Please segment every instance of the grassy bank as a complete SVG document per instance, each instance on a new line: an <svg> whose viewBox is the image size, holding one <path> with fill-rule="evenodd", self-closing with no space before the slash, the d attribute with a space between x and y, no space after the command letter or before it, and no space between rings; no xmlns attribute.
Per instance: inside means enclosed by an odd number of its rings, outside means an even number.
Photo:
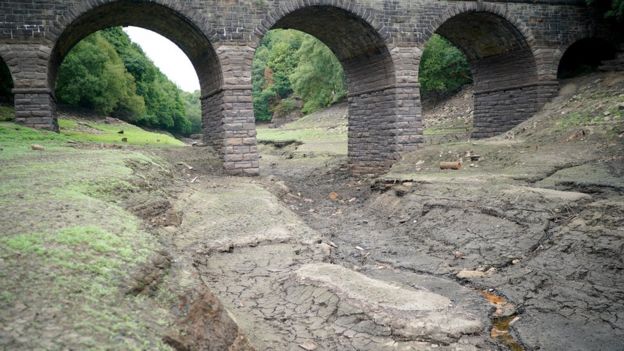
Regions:
<svg viewBox="0 0 624 351"><path fill-rule="evenodd" d="M68 145L67 140L90 140L83 135L68 135L34 130L3 121L0 125L0 311L0 349L168 349L160 340L161 331L168 323L169 313L144 297L126 294L125 280L160 247L157 239L142 227L141 220L124 208L124 199L145 192L137 167L167 178L167 168L160 160L136 151L101 148L75 148ZM31 144L43 145L44 151L31 150Z"/></svg>

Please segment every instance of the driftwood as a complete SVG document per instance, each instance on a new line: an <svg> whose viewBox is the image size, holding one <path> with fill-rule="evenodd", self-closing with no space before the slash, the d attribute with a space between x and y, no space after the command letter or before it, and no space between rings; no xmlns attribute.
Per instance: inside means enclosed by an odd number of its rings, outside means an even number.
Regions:
<svg viewBox="0 0 624 351"><path fill-rule="evenodd" d="M458 162L440 162L440 169L445 170L460 170L462 167L462 162L460 161L456 161Z"/></svg>

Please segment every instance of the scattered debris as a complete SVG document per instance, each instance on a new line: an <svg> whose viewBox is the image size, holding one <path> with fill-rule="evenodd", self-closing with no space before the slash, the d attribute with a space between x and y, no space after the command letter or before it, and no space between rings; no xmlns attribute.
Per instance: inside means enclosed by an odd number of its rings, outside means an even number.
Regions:
<svg viewBox="0 0 624 351"><path fill-rule="evenodd" d="M193 170L194 168L185 162L178 162L178 166L179 165L186 167L189 170Z"/></svg>
<svg viewBox="0 0 624 351"><path fill-rule="evenodd" d="M304 343L299 345L299 347L307 351L312 351L316 350L318 346L313 342L311 341L307 341Z"/></svg>
<svg viewBox="0 0 624 351"><path fill-rule="evenodd" d="M329 199L332 201L337 201L339 197L339 194L335 192L331 192L329 195Z"/></svg>

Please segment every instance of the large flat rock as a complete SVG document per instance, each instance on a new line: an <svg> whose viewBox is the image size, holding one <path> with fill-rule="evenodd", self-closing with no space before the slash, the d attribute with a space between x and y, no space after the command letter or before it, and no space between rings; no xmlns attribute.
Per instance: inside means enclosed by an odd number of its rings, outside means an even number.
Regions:
<svg viewBox="0 0 624 351"><path fill-rule="evenodd" d="M379 327L388 327L392 334L406 340L428 340L443 343L458 341L463 335L477 334L484 329L483 323L476 317L458 307L453 305L449 298L429 291L423 288L406 287L376 279L370 278L358 272L336 265L324 263L316 263L302 266L294 275L297 282L303 285L310 285L327 290L338 297L342 303L349 305L349 308L370 319L371 323Z"/></svg>

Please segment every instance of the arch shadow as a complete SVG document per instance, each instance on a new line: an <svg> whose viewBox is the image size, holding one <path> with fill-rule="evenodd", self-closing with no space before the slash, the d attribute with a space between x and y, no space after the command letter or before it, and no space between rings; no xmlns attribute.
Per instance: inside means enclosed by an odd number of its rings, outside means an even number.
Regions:
<svg viewBox="0 0 624 351"><path fill-rule="evenodd" d="M557 69L557 78L561 80L574 77L582 74L594 71L606 60L615 59L617 52L617 48L612 43L605 39L594 37L587 37L578 40L567 46L560 59Z"/></svg>
<svg viewBox="0 0 624 351"><path fill-rule="evenodd" d="M13 105L14 101L14 97L13 90L14 86L13 77L10 68L3 58L0 55L0 105Z"/></svg>

